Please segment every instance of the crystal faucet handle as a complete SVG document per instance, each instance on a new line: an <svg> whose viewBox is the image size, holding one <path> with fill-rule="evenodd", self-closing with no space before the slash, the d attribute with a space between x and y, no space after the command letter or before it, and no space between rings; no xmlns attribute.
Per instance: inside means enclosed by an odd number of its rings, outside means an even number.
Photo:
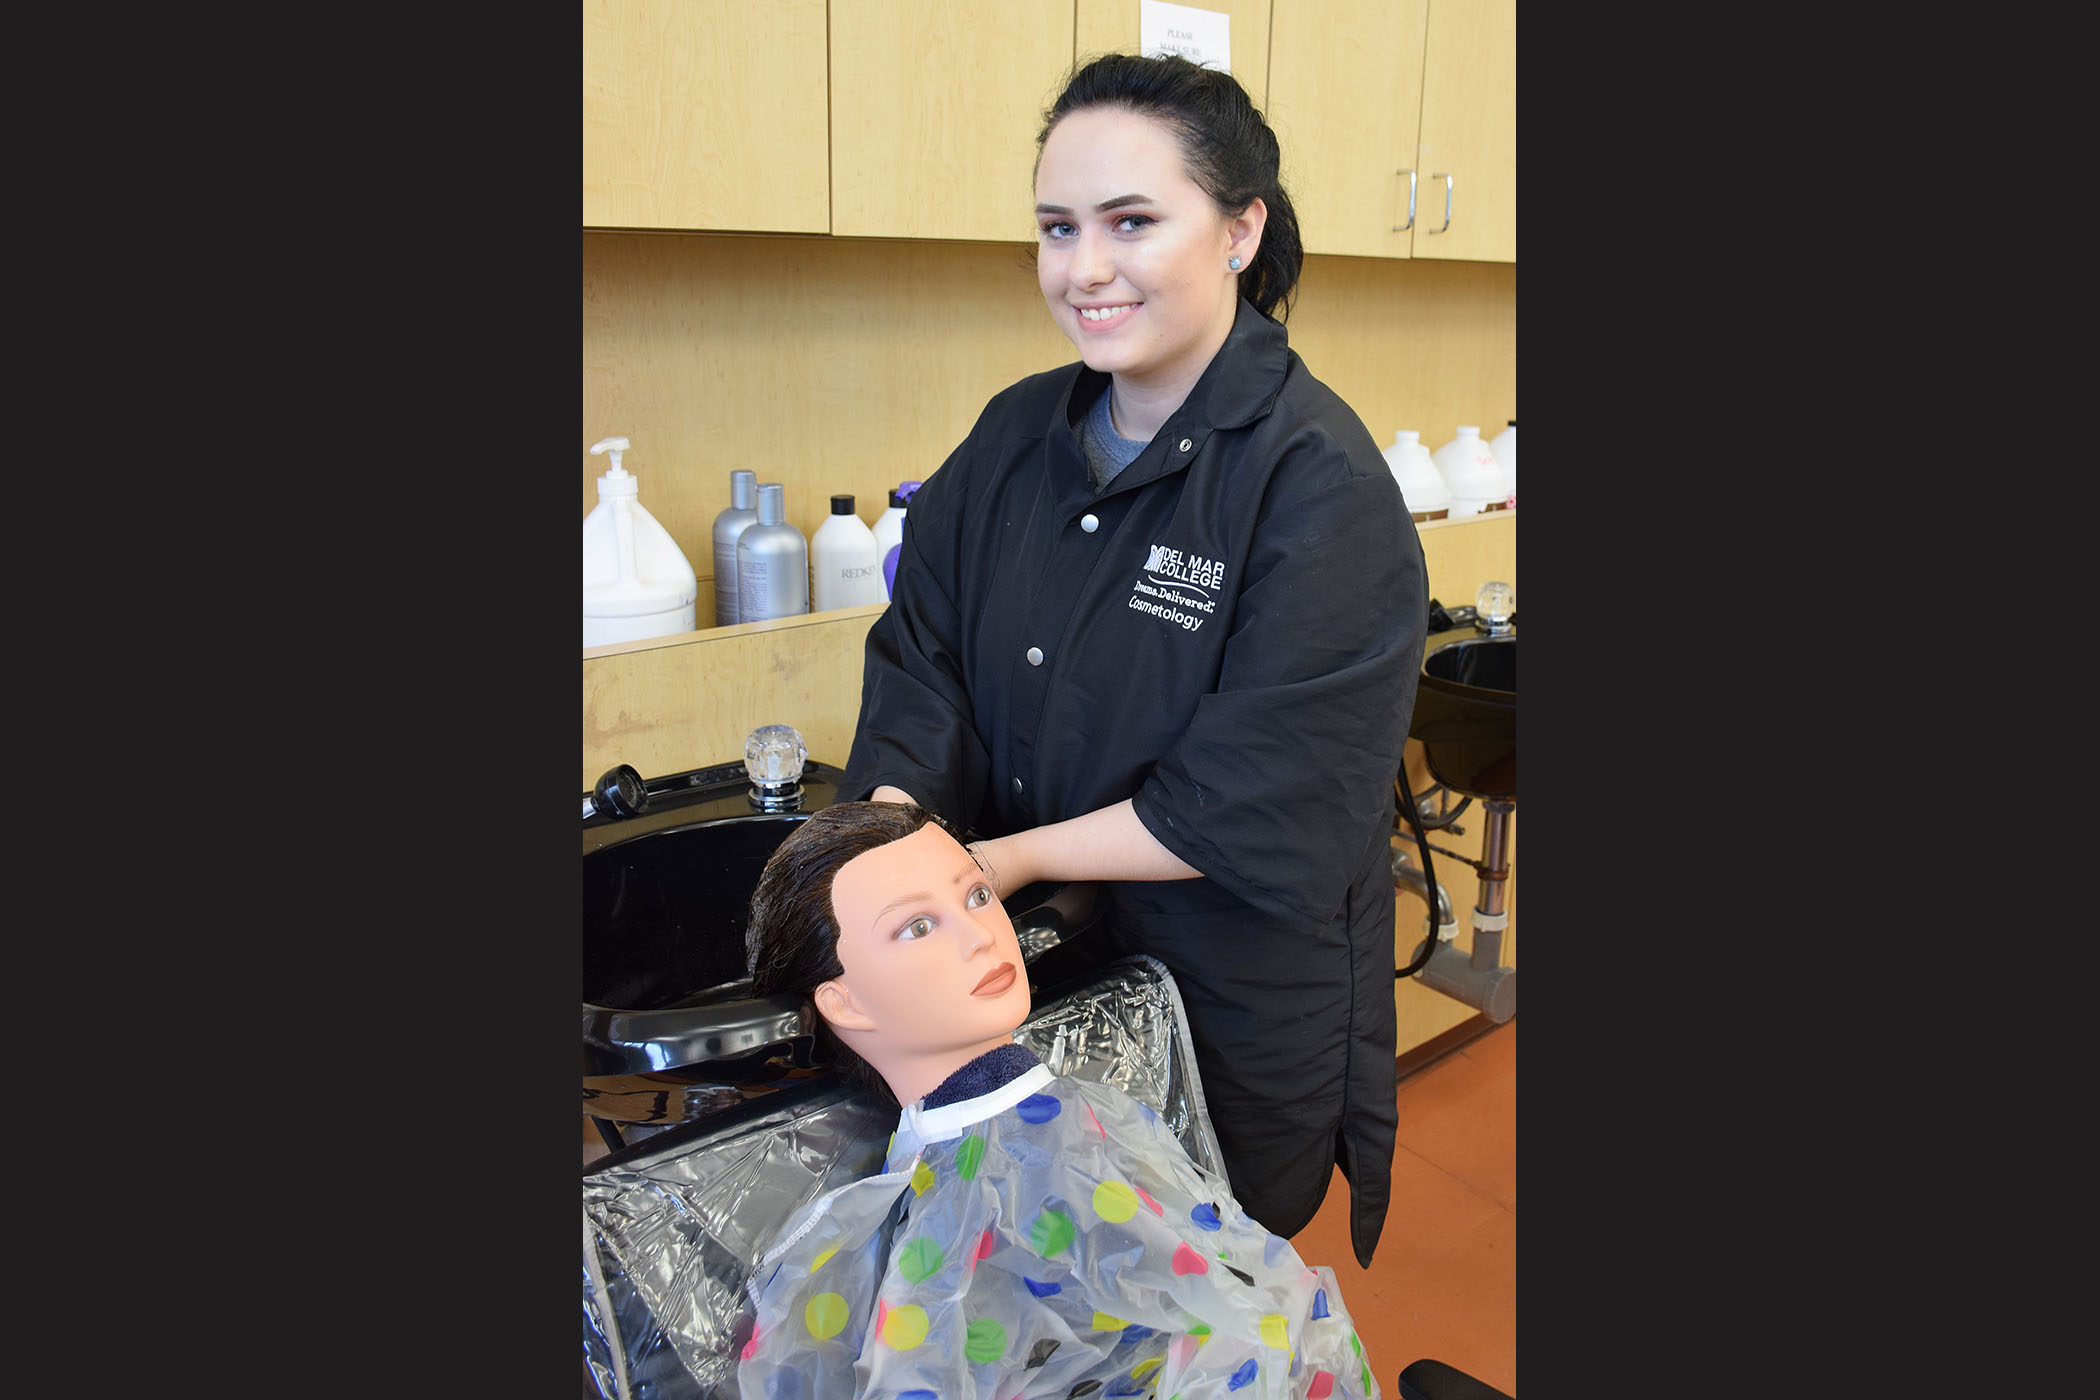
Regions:
<svg viewBox="0 0 2100 1400"><path fill-rule="evenodd" d="M803 738L792 726L781 724L763 726L753 731L747 740L744 757L746 772L754 784L767 787L799 783L809 754Z"/></svg>
<svg viewBox="0 0 2100 1400"><path fill-rule="evenodd" d="M1512 585L1499 581L1490 581L1481 585L1476 593L1475 602L1476 613L1482 621L1505 622L1514 610L1515 593Z"/></svg>

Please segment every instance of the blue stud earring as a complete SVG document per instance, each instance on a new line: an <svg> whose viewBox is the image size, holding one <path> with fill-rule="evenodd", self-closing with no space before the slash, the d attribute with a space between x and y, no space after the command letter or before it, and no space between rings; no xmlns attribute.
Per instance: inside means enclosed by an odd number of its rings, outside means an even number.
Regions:
<svg viewBox="0 0 2100 1400"><path fill-rule="evenodd" d="M1242 266L1242 260L1239 256L1234 256L1229 259L1228 265L1230 269L1236 272L1240 270Z"/></svg>

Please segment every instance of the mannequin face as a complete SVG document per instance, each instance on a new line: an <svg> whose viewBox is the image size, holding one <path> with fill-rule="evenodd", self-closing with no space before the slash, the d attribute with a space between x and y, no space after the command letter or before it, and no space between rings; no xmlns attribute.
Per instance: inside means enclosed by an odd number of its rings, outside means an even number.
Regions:
<svg viewBox="0 0 2100 1400"><path fill-rule="evenodd" d="M832 904L840 929L836 951L844 974L819 985L814 997L817 1008L838 1034L888 1081L902 1103L910 1103L974 1056L1007 1042L1031 1008L1026 969L1009 917L973 858L943 829L929 824L911 835L855 857L838 870L832 885Z"/></svg>

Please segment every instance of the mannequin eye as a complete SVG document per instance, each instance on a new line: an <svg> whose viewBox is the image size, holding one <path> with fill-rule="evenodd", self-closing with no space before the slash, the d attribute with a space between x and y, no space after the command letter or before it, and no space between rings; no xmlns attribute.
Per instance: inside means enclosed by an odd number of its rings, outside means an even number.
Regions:
<svg viewBox="0 0 2100 1400"><path fill-rule="evenodd" d="M971 890L967 897L968 908L975 909L984 907L992 901L993 895L989 887L985 885L978 885Z"/></svg>
<svg viewBox="0 0 2100 1400"><path fill-rule="evenodd" d="M900 930L896 936L900 940L917 940L930 935L934 928L932 920L921 916L911 921Z"/></svg>

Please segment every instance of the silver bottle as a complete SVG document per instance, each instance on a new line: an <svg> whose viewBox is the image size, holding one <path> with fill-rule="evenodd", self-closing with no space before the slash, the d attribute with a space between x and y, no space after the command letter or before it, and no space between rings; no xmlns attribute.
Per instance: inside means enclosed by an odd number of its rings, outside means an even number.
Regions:
<svg viewBox="0 0 2100 1400"><path fill-rule="evenodd" d="M732 505L717 516L713 525L714 587L717 627L739 623L737 540L746 528L757 521L755 502L757 483L755 470L732 470L731 475Z"/></svg>
<svg viewBox="0 0 2100 1400"><path fill-rule="evenodd" d="M809 613L808 543L803 533L785 521L784 484L766 482L758 487L757 523L746 528L736 541L739 621L744 623Z"/></svg>

